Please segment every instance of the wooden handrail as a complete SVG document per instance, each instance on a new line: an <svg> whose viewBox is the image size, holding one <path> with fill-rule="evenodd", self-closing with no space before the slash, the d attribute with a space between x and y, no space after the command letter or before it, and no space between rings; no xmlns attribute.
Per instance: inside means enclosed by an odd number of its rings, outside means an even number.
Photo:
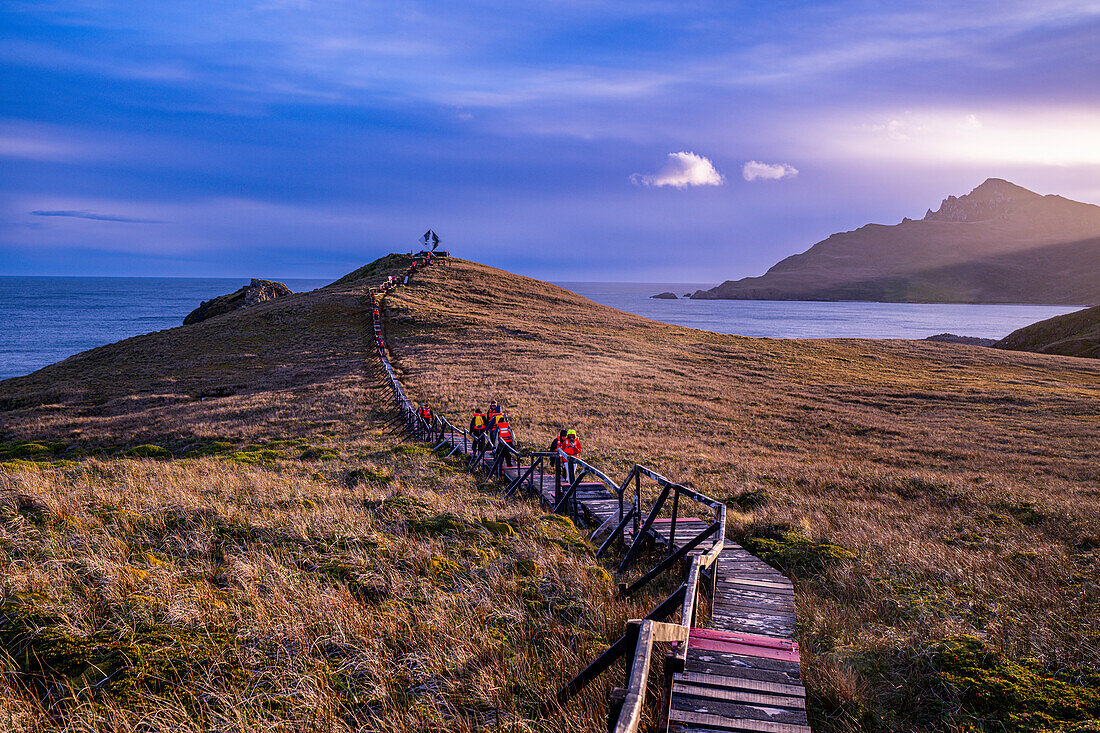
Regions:
<svg viewBox="0 0 1100 733"><path fill-rule="evenodd" d="M716 536L710 550L691 559L684 583L643 619L628 621L626 633L559 691L552 703L561 706L623 656L629 656L626 685L612 706L608 729L617 733L636 733L641 723L655 643L677 643L676 652L665 661L665 681L671 685L670 661L682 670L690 631L698 613L702 574L709 569L714 578L717 559L723 548L726 525L726 505L695 490L677 483L640 464L634 464L621 484L587 461L560 450L525 452L501 440L485 441L475 454L475 438L467 429L455 426L445 415L438 414L426 428L430 438L436 438L435 423L439 422L437 450L450 443L453 453L470 447L470 466L482 465L485 452L491 447L494 457L489 473L503 472L502 462L507 453L516 458L516 476L504 490L509 494L532 480L536 466L543 465L546 458L556 458L555 473L560 478L562 460L572 465L574 477L566 491L558 496L553 510L560 511L571 502L575 516L577 489L585 476L595 476L618 501L618 511L603 524L616 520L617 524L596 554L600 557L632 520L635 534L619 570L626 570L648 535L657 536L652 526L672 493L669 541L670 555L625 590L630 594L681 560L706 539ZM380 322L376 319L377 349L397 411L408 430L415 432L421 421L395 374L382 343ZM714 521L679 548L675 547L681 497L714 509ZM661 489L648 512L643 513L642 476L654 481ZM373 319L378 317L379 297L396 286L397 280L371 290ZM634 482L634 498L628 510L623 499ZM404 273L410 277L420 266L416 262ZM679 610L679 623L665 621ZM525 457L530 461L525 472L522 461Z"/></svg>

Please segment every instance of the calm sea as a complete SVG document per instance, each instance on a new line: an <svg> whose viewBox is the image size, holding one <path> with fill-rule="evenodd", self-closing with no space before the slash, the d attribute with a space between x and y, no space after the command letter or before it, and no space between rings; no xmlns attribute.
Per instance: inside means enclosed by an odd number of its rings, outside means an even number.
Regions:
<svg viewBox="0 0 1100 733"><path fill-rule="evenodd" d="M233 291L248 283L248 279L0 277L0 378L22 375L84 350L136 335L176 326L202 301ZM595 301L658 320L719 332L755 336L814 338L821 337L920 338L942 332L998 338L1023 325L1077 309L1058 306L957 305L740 301L653 300L648 296L666 290L682 295L713 284L661 283L572 283L560 284ZM297 293L326 285L326 280L284 280Z"/></svg>
<svg viewBox="0 0 1100 733"><path fill-rule="evenodd" d="M0 379L25 374L82 351L132 336L182 325L182 319L204 300L232 292L249 283L249 279L201 278L31 277L0 277ZM295 293L327 285L329 280L302 280L283 280Z"/></svg>

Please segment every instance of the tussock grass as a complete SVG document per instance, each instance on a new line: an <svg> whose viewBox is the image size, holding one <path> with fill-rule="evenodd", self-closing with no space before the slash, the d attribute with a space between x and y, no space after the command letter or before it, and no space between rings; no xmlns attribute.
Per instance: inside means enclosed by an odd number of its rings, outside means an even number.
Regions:
<svg viewBox="0 0 1100 733"><path fill-rule="evenodd" d="M453 258L429 269L410 286L387 296L388 340L408 393L457 418L493 396L503 402L522 441L541 448L561 426L577 428L589 459L621 476L637 461L731 504L731 535L756 549L797 581L799 630L812 721L818 730L1027 730L1048 713L1050 730L1100 717L1094 698L1083 695L1100 664L1100 414L1100 367L1089 360L1013 353L958 345L896 340L773 340L721 335L658 323L604 307L554 286ZM992 656L987 674L967 677L943 666L917 663L965 638L975 637ZM1065 678L1066 669L1082 704L1076 709L1043 707L1043 686ZM1020 694L997 697L1014 665L1031 671L1011 682ZM980 700L1014 700L1000 713Z"/></svg>
<svg viewBox="0 0 1100 733"><path fill-rule="evenodd" d="M613 594L613 579L573 524L521 499L503 500L460 469L418 445L398 444L385 429L385 397L370 371L366 287L405 263L397 256L340 285L88 352L29 376L0 383L0 539L0 728L13 731L280 730L324 731L523 730L578 731L602 728L610 678L586 692L565 717L539 720L535 708L656 602L652 594L625 604Z"/></svg>

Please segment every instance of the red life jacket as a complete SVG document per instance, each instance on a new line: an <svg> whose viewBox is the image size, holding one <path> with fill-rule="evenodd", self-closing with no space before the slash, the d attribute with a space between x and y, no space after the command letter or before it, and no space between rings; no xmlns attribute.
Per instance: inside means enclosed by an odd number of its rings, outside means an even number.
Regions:
<svg viewBox="0 0 1100 733"><path fill-rule="evenodd" d="M513 436L507 421L502 420L496 423L496 427L498 436L501 440L507 443L511 443L513 440Z"/></svg>
<svg viewBox="0 0 1100 733"><path fill-rule="evenodd" d="M562 441L561 448L567 455L574 456L578 456L580 449L580 445L578 439L574 436L568 436Z"/></svg>

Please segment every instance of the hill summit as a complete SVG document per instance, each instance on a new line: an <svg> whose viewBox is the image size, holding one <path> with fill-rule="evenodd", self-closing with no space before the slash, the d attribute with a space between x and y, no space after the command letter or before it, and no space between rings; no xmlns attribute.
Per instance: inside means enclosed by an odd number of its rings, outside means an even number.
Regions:
<svg viewBox="0 0 1100 733"><path fill-rule="evenodd" d="M730 281L691 296L698 299L820 300L860 300L902 302L1032 303L1086 305L1100 303L1100 206L1073 201L1057 195L1042 195L999 178L990 178L964 196L947 196L935 211L929 209L921 220L905 219L897 225L868 224L853 231L834 234L803 252L780 261L762 276Z"/></svg>
<svg viewBox="0 0 1100 733"><path fill-rule="evenodd" d="M1009 216L1020 203L1033 201L1043 197L1022 187L999 178L989 178L968 194L961 197L947 196L936 211L929 209L922 221L971 222L982 221Z"/></svg>

